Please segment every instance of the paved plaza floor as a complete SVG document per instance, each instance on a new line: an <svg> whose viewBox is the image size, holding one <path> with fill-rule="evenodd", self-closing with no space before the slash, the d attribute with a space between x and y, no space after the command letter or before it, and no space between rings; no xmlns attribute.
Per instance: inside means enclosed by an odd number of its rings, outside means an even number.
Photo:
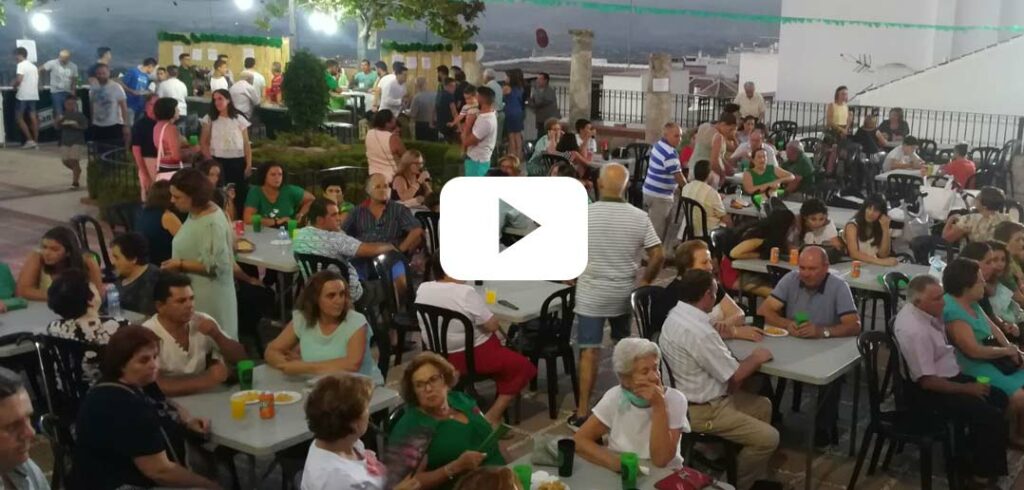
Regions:
<svg viewBox="0 0 1024 490"><path fill-rule="evenodd" d="M65 223L73 215L84 213L98 215L97 208L85 202L86 190L70 190L71 173L60 162L56 147L47 145L38 150L0 149L0 258L17 273L26 254L36 246L41 235L52 226ZM512 459L528 453L532 447L530 435L571 435L564 422L574 408L569 378L562 375L559 380L560 406L559 418L551 421L547 414L546 381L542 369L538 392L527 392L522 402L523 418L502 445ZM807 413L815 397L812 388L803 396L804 406L799 413L791 412L789 398L784 401L782 432L782 449L773 456L770 465L775 478L791 489L802 489L804 476L803 432L810 422ZM850 383L846 383L842 399L839 444L818 455L814 461L815 489L845 489L855 460L847 456L851 397ZM869 476L862 474L858 488L874 490L919 488L917 450L909 446L903 453L896 456L889 471ZM601 393L616 382L611 366L610 343L601 361L597 392ZM33 457L48 473L53 465L47 441L41 436L33 449ZM935 489L947 488L941 463L941 454L935 454ZM1024 454L1012 450L1009 456L1012 475L1019 475ZM862 431L867 422L866 390L862 389L859 427ZM260 488L273 489L280 488L280 473L275 470ZM389 373L388 385L396 386L404 366L398 366ZM668 283L675 271L670 269L663 272L658 282ZM493 397L493 385L481 384L484 397ZM260 458L257 462L262 472L271 461ZM1004 479L1003 488L1017 488L1010 479ZM243 458L238 458L238 464L244 464Z"/></svg>

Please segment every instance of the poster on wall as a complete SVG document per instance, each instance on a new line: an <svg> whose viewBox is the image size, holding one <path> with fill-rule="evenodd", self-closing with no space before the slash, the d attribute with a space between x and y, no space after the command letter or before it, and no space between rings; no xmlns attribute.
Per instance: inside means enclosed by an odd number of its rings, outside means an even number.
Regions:
<svg viewBox="0 0 1024 490"><path fill-rule="evenodd" d="M246 47L248 48L243 48L243 59L248 58L255 58L255 49L250 47Z"/></svg>
<svg viewBox="0 0 1024 490"><path fill-rule="evenodd" d="M177 64L179 59L180 55L184 53L185 49L183 45L172 45L172 63Z"/></svg>
<svg viewBox="0 0 1024 490"><path fill-rule="evenodd" d="M417 69L417 56L411 56L407 58L406 59L406 65L408 69L413 70Z"/></svg>
<svg viewBox="0 0 1024 490"><path fill-rule="evenodd" d="M428 56L423 56L421 59L421 65L422 69L427 70L431 69L431 58Z"/></svg>
<svg viewBox="0 0 1024 490"><path fill-rule="evenodd" d="M462 67L462 56L460 55L452 55L452 60L451 65L454 66Z"/></svg>
<svg viewBox="0 0 1024 490"><path fill-rule="evenodd" d="M194 62L201 62L203 58L202 53L202 49L200 48L194 48L191 53L191 57Z"/></svg>
<svg viewBox="0 0 1024 490"><path fill-rule="evenodd" d="M208 48L207 51L207 57L209 61L216 61L218 56L218 52L217 49L212 48Z"/></svg>
<svg viewBox="0 0 1024 490"><path fill-rule="evenodd" d="M392 63L404 63L405 59L404 55L396 53L392 55Z"/></svg>
<svg viewBox="0 0 1024 490"><path fill-rule="evenodd" d="M27 60L33 63L37 63L37 57L36 44L34 40L24 39L17 39L16 42L16 47L21 48L25 48L27 52Z"/></svg>

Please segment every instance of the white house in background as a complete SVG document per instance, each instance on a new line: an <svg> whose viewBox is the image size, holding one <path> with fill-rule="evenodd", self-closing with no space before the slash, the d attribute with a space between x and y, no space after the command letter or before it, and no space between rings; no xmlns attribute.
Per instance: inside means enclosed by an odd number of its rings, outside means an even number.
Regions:
<svg viewBox="0 0 1024 490"><path fill-rule="evenodd" d="M906 76L1012 37L1010 32L984 30L952 32L931 29L881 28L794 23L780 25L779 58L777 100L829 102L837 86L846 85L854 93ZM906 23L952 25L1024 25L1024 0L782 0L782 16ZM1014 64L1017 60L1005 59L1006 65ZM1001 72L993 72L989 80L996 77Z"/></svg>
<svg viewBox="0 0 1024 490"><path fill-rule="evenodd" d="M779 75L779 56L776 44L767 49L758 49L740 50L734 51L739 69L737 82L740 87L748 81L754 82L757 91L763 94L774 94L777 90Z"/></svg>
<svg viewBox="0 0 1024 490"><path fill-rule="evenodd" d="M872 88L856 96L854 100L857 104L886 107L909 107L962 112L1016 115L1024 115L1024 100L1020 96L1020 81L1024 79L1024 47L1024 36L1019 36L976 51L950 61Z"/></svg>

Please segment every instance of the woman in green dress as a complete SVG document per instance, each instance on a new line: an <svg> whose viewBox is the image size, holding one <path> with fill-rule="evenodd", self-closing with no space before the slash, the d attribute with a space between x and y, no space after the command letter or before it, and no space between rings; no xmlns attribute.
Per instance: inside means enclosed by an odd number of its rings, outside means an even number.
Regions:
<svg viewBox="0 0 1024 490"><path fill-rule="evenodd" d="M295 219L301 221L315 197L311 193L298 186L283 183L284 175L283 167L277 163L269 163L262 166L257 170L256 177L257 186L249 189L246 199L243 215L244 222L248 224L252 222L253 215L258 214L262 216L262 224L266 227L280 227L286 225L289 219Z"/></svg>
<svg viewBox="0 0 1024 490"><path fill-rule="evenodd" d="M754 148L750 154L751 166L743 174L743 191L750 195L772 192L780 188L784 188L785 184L793 180L794 176L774 162L767 162L767 153L764 148Z"/></svg>
<svg viewBox="0 0 1024 490"><path fill-rule="evenodd" d="M188 213L188 217L174 237L172 244L172 257L161 264L161 269L185 273L190 276L195 297L195 310L213 316L224 332L234 339L238 338L237 300L234 280L233 233L223 211L212 202L213 186L204 174L198 170L189 168L178 171L171 180L171 202L179 211Z"/></svg>
<svg viewBox="0 0 1024 490"><path fill-rule="evenodd" d="M457 381L457 371L449 362L435 353L424 352L414 358L403 373L400 390L406 405L405 413L391 430L390 440L398 444L407 437L425 430L432 432L432 438L425 458L415 476L423 489L451 489L460 477L482 465L489 466L499 466L507 464L495 440L481 448L493 430L491 423L485 418L473 399L465 394L450 391Z"/></svg>
<svg viewBox="0 0 1024 490"><path fill-rule="evenodd" d="M949 263L943 273L943 285L946 293L943 319L947 327L947 334L956 351L957 360L963 374L976 377L988 377L992 386L1004 392L1010 399L1007 412L1010 428L1009 434L1012 442L1019 445L1023 442L1024 422L1024 371L1018 368L1022 365L1022 357L1017 347L1008 341L1002 331L991 322L978 303L985 295L985 281L978 263L970 259L958 258ZM991 362L1000 360L1014 364L1019 367L1011 374L1005 374ZM995 341L985 342L991 338Z"/></svg>

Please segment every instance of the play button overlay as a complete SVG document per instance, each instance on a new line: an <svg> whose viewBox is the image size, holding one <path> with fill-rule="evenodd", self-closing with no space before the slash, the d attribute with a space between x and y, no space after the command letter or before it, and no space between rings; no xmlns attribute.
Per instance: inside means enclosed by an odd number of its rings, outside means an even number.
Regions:
<svg viewBox="0 0 1024 490"><path fill-rule="evenodd" d="M575 179L564 177L460 177L445 183L441 193L441 240L440 249L442 265L448 274L459 280L564 280L578 277L587 265L587 195L583 186ZM502 232L521 236L515 244L502 250L499 241Z"/></svg>

